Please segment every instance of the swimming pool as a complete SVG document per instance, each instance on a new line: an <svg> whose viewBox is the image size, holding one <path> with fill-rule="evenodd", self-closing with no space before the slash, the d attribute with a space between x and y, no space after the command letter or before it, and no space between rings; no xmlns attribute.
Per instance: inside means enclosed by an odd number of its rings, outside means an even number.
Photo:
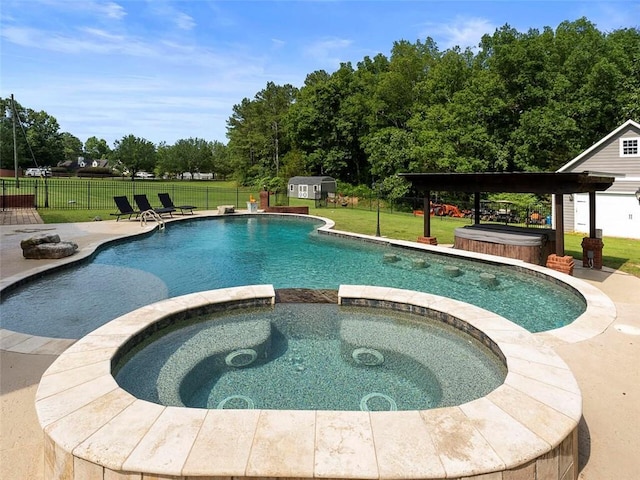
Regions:
<svg viewBox="0 0 640 480"><path fill-rule="evenodd" d="M323 222L312 218L244 215L182 221L168 224L166 229L141 238L106 246L96 253L90 262L34 280L3 295L3 328L35 335L62 338L79 338L115 317L158 300L197 291L251 284L273 284L275 288L317 288L336 289L342 284L365 284L416 290L445 296L480 306L503 316L534 332L558 328L575 320L585 309L584 299L567 288L539 277L515 271L513 267L465 260L415 249L401 248L321 234L316 230ZM486 284L481 274L493 275L496 284Z"/></svg>

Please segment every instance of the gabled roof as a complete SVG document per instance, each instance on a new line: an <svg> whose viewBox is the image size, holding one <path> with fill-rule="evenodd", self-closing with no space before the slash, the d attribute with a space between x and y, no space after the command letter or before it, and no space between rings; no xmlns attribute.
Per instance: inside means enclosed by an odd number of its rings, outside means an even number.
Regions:
<svg viewBox="0 0 640 480"><path fill-rule="evenodd" d="M596 143L557 170L557 172L563 172L570 168L574 165L580 161L591 152L598 148L602 145L609 142L609 141L622 133L630 127L634 127L640 130L640 124L632 120L628 120L623 124L621 125L613 131Z"/></svg>
<svg viewBox="0 0 640 480"><path fill-rule="evenodd" d="M333 177L325 176L294 176L289 179L288 184L317 184L325 182L335 182L335 179Z"/></svg>

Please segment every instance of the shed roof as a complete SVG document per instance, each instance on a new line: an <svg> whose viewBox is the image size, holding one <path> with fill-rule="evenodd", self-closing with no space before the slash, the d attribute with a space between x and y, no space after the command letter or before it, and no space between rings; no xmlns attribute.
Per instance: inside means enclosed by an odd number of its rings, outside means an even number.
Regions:
<svg viewBox="0 0 640 480"><path fill-rule="evenodd" d="M328 176L294 176L289 179L289 184L316 184L326 182L335 182L335 178Z"/></svg>
<svg viewBox="0 0 640 480"><path fill-rule="evenodd" d="M593 175L588 172L576 173L568 173L546 172L541 173L527 172L486 172L482 173L404 173L398 174L413 184L420 191L452 191L473 193L478 192L531 193L540 194L564 194L603 191L610 187L614 181L614 177Z"/></svg>

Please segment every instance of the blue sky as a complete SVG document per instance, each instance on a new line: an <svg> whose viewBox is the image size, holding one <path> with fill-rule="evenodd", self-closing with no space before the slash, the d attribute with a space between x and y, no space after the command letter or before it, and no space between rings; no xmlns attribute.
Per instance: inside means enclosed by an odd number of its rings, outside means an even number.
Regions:
<svg viewBox="0 0 640 480"><path fill-rule="evenodd" d="M246 97L253 98L269 81L301 87L307 74L320 69L333 73L343 61L356 62L379 53L389 56L394 41L433 38L441 51L454 46L476 47L482 36L506 24L524 33L530 28L557 27L563 20L573 21L585 15L601 31L640 26L640 1L401 1L341 1L141 0L2 0L0 15L0 97L12 95L25 107L45 111L57 119L61 129L85 141L90 135L105 139L112 146L114 141L130 134L158 143L165 140L169 145L182 138L197 137L226 143L226 122L232 112L232 107Z"/></svg>

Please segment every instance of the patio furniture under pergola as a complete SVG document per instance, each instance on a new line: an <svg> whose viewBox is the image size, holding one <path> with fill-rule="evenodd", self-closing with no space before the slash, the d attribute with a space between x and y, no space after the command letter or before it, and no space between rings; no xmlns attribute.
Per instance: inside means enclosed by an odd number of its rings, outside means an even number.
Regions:
<svg viewBox="0 0 640 480"><path fill-rule="evenodd" d="M614 183L614 178L589 172L575 173L547 173L510 172L506 173L403 173L399 175L411 182L414 187L424 198L424 237L431 238L430 225L430 199L432 191L442 191L474 193L474 224L480 224L480 193L519 193L550 194L554 195L554 227L556 232L555 247L555 256L564 257L564 231L563 194L589 193L589 237L583 240L583 264L587 254L587 248L596 258L592 263L594 268L601 268L602 240L596 237L596 192L608 189Z"/></svg>

